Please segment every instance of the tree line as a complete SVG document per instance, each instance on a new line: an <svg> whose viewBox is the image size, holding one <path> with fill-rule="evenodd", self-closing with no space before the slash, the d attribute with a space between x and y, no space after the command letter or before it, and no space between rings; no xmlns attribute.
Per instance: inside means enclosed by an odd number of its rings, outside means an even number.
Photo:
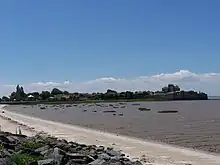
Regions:
<svg viewBox="0 0 220 165"><path fill-rule="evenodd" d="M63 91L57 88L52 89L52 91L47 91L37 92L25 93L23 87L18 86L17 84L16 91L12 92L7 98L7 96L3 96L1 100L2 101L31 101L42 100L49 101L47 100L57 101L61 100L63 101L70 100L74 101L83 100L110 100L127 99L125 100L132 99L161 99L165 99L169 97L165 97L171 94L169 93L174 93L175 98L182 99L191 99L189 98L198 99L207 99L207 95L204 93L198 93L194 91L189 91L187 92L180 89L177 85L170 84L166 87L163 87L161 91L154 91L156 92L148 91L138 91L134 92L130 91L120 92L114 91L116 90L109 89L104 93L90 93L92 94L86 93L71 93L67 91Z"/></svg>

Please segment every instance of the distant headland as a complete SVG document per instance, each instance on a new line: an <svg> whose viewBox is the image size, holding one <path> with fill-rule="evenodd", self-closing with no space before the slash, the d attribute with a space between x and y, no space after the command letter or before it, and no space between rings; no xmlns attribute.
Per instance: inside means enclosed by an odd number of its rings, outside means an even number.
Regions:
<svg viewBox="0 0 220 165"><path fill-rule="evenodd" d="M32 102L41 103L46 102L50 103L69 102L97 102L120 101L160 101L183 100L207 100L208 98L207 94L202 92L189 91L185 91L181 90L179 86L171 84L170 83L167 87L163 87L160 91L139 91L131 92L133 91L118 92L114 90L110 89L109 89L104 93L78 93L76 92L72 93L67 91L63 91L57 88L55 88L51 91L52 92L48 91L25 93L23 87L18 86L17 84L16 90L17 91L13 92L8 96L3 96L0 100L1 103L11 103Z"/></svg>

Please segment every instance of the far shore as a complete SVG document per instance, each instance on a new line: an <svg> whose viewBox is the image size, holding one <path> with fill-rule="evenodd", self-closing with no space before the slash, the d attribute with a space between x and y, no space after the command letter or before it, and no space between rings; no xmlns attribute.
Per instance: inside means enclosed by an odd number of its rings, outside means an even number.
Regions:
<svg viewBox="0 0 220 165"><path fill-rule="evenodd" d="M83 93L63 91L57 88L53 88L52 92L48 91L42 91L41 93L37 92L25 93L24 88L17 85L15 93L14 91L8 96L3 96L0 100L0 104L67 104L90 103L95 103L118 102L140 102L159 101L163 101L186 100L208 100L208 96L206 93L193 91L187 91L181 90L179 86L171 84L170 83L167 87L163 87L161 91L128 91L120 92L110 89L109 89L104 93Z"/></svg>
<svg viewBox="0 0 220 165"><path fill-rule="evenodd" d="M99 103L110 103L117 102L115 103L126 102L145 102L162 101L168 101L170 100L154 99L119 99L117 100L91 100L75 101L48 101L44 100L34 101L14 101L0 102L0 104L25 104L29 105L34 104L82 104Z"/></svg>
<svg viewBox="0 0 220 165"><path fill-rule="evenodd" d="M156 99L150 98L148 99L126 99L108 100L92 100L74 101L49 101L45 100L31 101L14 101L0 102L0 104L19 105L27 105L44 104L82 104L103 103L115 103L132 102L157 102L174 101L190 101L201 100L199 99L190 99L178 100L174 100ZM214 100L212 99L207 99L210 100Z"/></svg>

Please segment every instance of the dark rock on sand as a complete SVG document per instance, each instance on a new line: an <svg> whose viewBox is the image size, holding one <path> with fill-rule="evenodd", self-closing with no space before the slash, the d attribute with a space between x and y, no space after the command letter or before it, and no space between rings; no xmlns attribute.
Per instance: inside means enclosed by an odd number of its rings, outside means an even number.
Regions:
<svg viewBox="0 0 220 165"><path fill-rule="evenodd" d="M158 113L178 113L178 111L176 110L161 110L163 111L158 111Z"/></svg>
<svg viewBox="0 0 220 165"><path fill-rule="evenodd" d="M115 113L117 111L113 110L107 110L103 111L103 113Z"/></svg>
<svg viewBox="0 0 220 165"><path fill-rule="evenodd" d="M151 111L151 109L149 108L138 108L139 111Z"/></svg>
<svg viewBox="0 0 220 165"><path fill-rule="evenodd" d="M140 103L134 103L131 105L136 106L140 105Z"/></svg>

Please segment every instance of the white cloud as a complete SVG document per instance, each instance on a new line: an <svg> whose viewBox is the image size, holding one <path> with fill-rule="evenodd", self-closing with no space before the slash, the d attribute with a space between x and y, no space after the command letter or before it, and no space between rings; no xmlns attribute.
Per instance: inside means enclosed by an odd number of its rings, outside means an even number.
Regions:
<svg viewBox="0 0 220 165"><path fill-rule="evenodd" d="M203 91L211 95L220 95L220 73L204 73L200 74L191 72L187 70L181 70L174 73L162 73L157 75L147 76L142 76L134 78L126 79L120 78L106 77L93 80L85 82L77 83L66 81L62 83L54 82L42 82L27 84L22 85L26 92L37 91L47 90L51 90L55 87L73 92L103 92L109 89L114 89L118 91L122 91L129 90L133 91L140 90L160 90L164 86L170 83L177 84L183 89L188 90L193 89L191 90ZM11 93L14 89L16 85L0 85L0 90L2 95Z"/></svg>

